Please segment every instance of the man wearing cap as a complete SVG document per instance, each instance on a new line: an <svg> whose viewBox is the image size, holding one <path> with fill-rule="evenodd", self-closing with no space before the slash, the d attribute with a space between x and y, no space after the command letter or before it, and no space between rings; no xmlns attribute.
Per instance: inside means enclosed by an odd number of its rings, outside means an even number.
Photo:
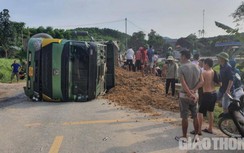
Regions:
<svg viewBox="0 0 244 153"><path fill-rule="evenodd" d="M218 62L220 65L220 79L221 85L219 89L218 95L218 99L221 100L222 108L223 106L223 110L226 114L228 112L229 100L227 94L231 94L231 92L233 89L233 77L231 67L228 62L229 60L229 56L226 52L222 52L218 54L217 53Z"/></svg>
<svg viewBox="0 0 244 153"><path fill-rule="evenodd" d="M178 65L179 64L175 63L173 56L168 56L167 60L168 62L168 70L166 76L166 95L167 97L168 93L170 85L171 85L172 97L174 97L175 93L175 81L178 77Z"/></svg>
<svg viewBox="0 0 244 153"><path fill-rule="evenodd" d="M183 142L187 141L188 120L188 114L190 110L193 120L194 131L198 131L199 125L197 115L197 102L198 98L197 91L203 84L203 78L200 69L194 64L190 62L191 55L189 51L187 50L182 50L180 59L181 65L178 70L180 81L182 85L182 86L179 97L180 113L182 120L182 131L183 135L179 137L178 135L174 138L178 141L183 141ZM194 139L195 141L199 138L198 137L196 132L195 135Z"/></svg>

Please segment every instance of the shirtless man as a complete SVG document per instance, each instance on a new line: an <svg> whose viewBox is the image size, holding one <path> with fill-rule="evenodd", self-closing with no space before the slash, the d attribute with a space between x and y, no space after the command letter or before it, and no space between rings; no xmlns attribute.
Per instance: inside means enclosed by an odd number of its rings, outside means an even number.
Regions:
<svg viewBox="0 0 244 153"><path fill-rule="evenodd" d="M203 92L201 104L200 104L198 117L199 123L199 129L198 134L201 135L201 131L202 124L203 120L203 115L207 115L206 114L208 111L209 123L209 127L203 130L202 131L205 132L213 134L213 125L214 117L213 110L214 112L215 103L217 99L217 94L215 90L214 76L214 72L212 68L213 64L213 60L209 58L208 58L204 60L204 66L203 77L204 82L203 85Z"/></svg>

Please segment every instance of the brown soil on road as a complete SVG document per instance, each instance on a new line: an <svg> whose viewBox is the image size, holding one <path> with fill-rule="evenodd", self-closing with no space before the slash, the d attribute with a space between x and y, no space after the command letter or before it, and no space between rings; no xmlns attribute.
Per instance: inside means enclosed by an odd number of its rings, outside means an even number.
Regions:
<svg viewBox="0 0 244 153"><path fill-rule="evenodd" d="M20 82L18 83L0 83L0 101L10 97L12 97L22 92L23 92L23 87L24 87L26 83L24 82Z"/></svg>
<svg viewBox="0 0 244 153"><path fill-rule="evenodd" d="M165 87L162 78L150 75L148 76L142 77L141 73L139 72L129 72L121 68L116 68L115 75L116 73L116 86L108 91L108 93L103 97L107 99L108 99L118 105L128 107L132 109L140 110L142 112L146 112L151 113L153 112L153 108L177 112L179 111L179 106L178 102L179 101L174 98L170 97L165 97Z"/></svg>
<svg viewBox="0 0 244 153"><path fill-rule="evenodd" d="M162 78L150 75L142 77L140 72L129 72L121 68L117 68L115 73L116 77L116 86L106 93L103 97L109 100L116 105L123 106L129 108L138 110L142 112L154 113L153 109L158 109L170 111L177 112L179 111L179 107L178 100L170 96L165 98L165 87ZM0 83L0 101L11 97L15 96L23 91L23 87L25 86L26 82L20 82L18 83Z"/></svg>

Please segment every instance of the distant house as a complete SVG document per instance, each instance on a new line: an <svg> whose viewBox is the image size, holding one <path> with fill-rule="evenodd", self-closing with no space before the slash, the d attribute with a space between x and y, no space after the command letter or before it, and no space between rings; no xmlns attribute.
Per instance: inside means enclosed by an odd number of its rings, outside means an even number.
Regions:
<svg viewBox="0 0 244 153"><path fill-rule="evenodd" d="M240 46L244 46L244 43L240 42L217 42L219 43L215 43L215 47L223 47L223 51L227 52L230 56L230 58L234 58L242 52L244 51L242 49L238 49L242 47Z"/></svg>
<svg viewBox="0 0 244 153"><path fill-rule="evenodd" d="M244 44L240 42L239 42L217 42L219 43L215 43L215 47L227 47L240 46Z"/></svg>

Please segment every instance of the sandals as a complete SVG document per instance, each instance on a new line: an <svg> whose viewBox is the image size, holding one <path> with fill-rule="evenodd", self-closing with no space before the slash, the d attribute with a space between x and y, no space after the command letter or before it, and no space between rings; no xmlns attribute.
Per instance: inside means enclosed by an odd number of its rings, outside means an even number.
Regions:
<svg viewBox="0 0 244 153"><path fill-rule="evenodd" d="M210 131L206 128L207 129L201 130L204 132L210 134L214 134L214 133ZM196 135L196 134L195 130L194 130L189 133L195 135ZM202 133L198 133L198 135L202 135Z"/></svg>
<svg viewBox="0 0 244 153"><path fill-rule="evenodd" d="M195 135L196 135L196 134L195 130L194 130L189 133ZM198 135L202 135L202 133L198 133Z"/></svg>
<svg viewBox="0 0 244 153"><path fill-rule="evenodd" d="M213 132L208 130L207 128L203 130L202 131L206 133L213 134Z"/></svg>

